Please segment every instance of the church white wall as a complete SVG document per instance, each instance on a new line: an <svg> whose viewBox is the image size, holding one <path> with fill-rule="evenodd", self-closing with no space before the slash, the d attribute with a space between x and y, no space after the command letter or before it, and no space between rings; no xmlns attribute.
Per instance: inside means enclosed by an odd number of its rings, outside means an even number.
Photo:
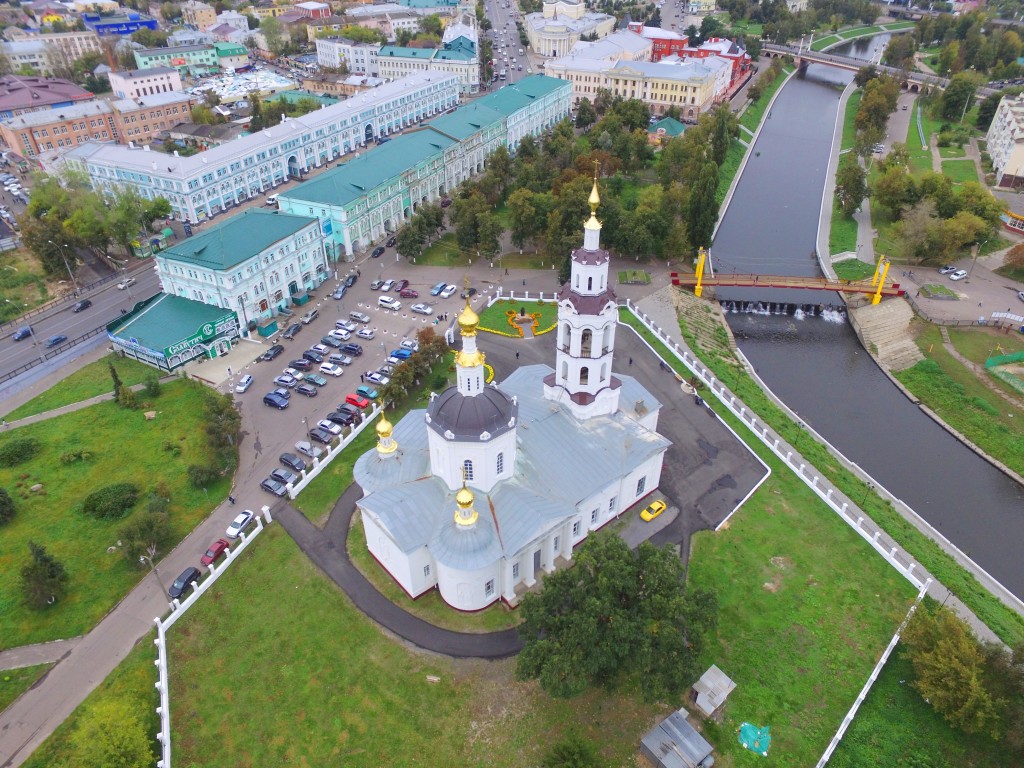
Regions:
<svg viewBox="0 0 1024 768"><path fill-rule="evenodd" d="M513 477L516 457L516 446L515 429L486 442L474 443L446 440L428 427L428 443L430 450L431 468L435 475L444 481L451 491L462 487L463 470L466 461L472 462L472 478L467 481L467 485L487 493L501 480ZM502 473L497 473L498 454L502 455Z"/></svg>
<svg viewBox="0 0 1024 768"><path fill-rule="evenodd" d="M366 510L360 509L368 550L411 597L416 597L434 586L436 569L433 565L433 558L425 547L410 556L400 550L377 518ZM428 573L424 575L424 568L427 564L431 566Z"/></svg>
<svg viewBox="0 0 1024 768"><path fill-rule="evenodd" d="M582 295L598 295L607 288L607 264L589 265L573 262L570 279L574 291Z"/></svg>
<svg viewBox="0 0 1024 768"><path fill-rule="evenodd" d="M440 563L437 564L437 585L443 599L450 605L460 610L467 611L480 610L498 599L501 595L500 578L501 560L478 570L470 571L454 570Z"/></svg>
<svg viewBox="0 0 1024 768"><path fill-rule="evenodd" d="M659 487L661 471L664 457L664 453L660 452L643 463L621 481L618 502L621 510L631 506L639 499L655 490ZM645 481L643 489L637 492L639 482L642 477Z"/></svg>

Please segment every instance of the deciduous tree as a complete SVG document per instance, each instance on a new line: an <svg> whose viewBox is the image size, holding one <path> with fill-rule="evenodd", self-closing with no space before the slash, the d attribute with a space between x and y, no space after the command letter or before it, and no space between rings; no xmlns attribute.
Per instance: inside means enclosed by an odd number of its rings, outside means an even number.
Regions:
<svg viewBox="0 0 1024 768"><path fill-rule="evenodd" d="M841 208L847 216L852 216L860 206L864 199L867 192L866 175L864 169L856 162L846 162L841 164L837 173L835 193Z"/></svg>
<svg viewBox="0 0 1024 768"><path fill-rule="evenodd" d="M86 711L70 739L74 754L73 764L81 768L146 768L154 763L153 747L145 725L139 713L145 708L141 703L120 699L107 699L99 701Z"/></svg>

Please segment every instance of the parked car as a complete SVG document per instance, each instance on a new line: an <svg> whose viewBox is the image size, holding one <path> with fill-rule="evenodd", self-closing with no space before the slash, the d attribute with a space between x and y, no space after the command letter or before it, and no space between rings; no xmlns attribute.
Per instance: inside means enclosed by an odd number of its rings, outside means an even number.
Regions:
<svg viewBox="0 0 1024 768"><path fill-rule="evenodd" d="M283 373L292 377L298 382L302 381L304 377L304 373L300 370L293 368L289 367L284 369Z"/></svg>
<svg viewBox="0 0 1024 768"><path fill-rule="evenodd" d="M212 543L201 558L201 564L207 566L211 564L228 552L230 544L226 539L220 538Z"/></svg>
<svg viewBox="0 0 1024 768"><path fill-rule="evenodd" d="M362 346L356 343L351 342L345 344L341 347L341 351L346 354L357 358L363 354L363 350Z"/></svg>
<svg viewBox="0 0 1024 768"><path fill-rule="evenodd" d="M235 393L244 393L249 389L254 382L254 377L249 374L242 376L235 388Z"/></svg>
<svg viewBox="0 0 1024 768"><path fill-rule="evenodd" d="M396 245L397 241L397 237L393 236L386 241L386 247L393 247Z"/></svg>
<svg viewBox="0 0 1024 768"><path fill-rule="evenodd" d="M375 335L375 330L368 328L362 328L356 332L356 336L360 338L368 340L372 340Z"/></svg>
<svg viewBox="0 0 1024 768"><path fill-rule="evenodd" d="M311 428L308 434L311 439L322 444L330 444L332 440L332 435L328 432L318 427Z"/></svg>
<svg viewBox="0 0 1024 768"><path fill-rule="evenodd" d="M283 338L291 340L295 337L302 327L301 323L293 323L287 327L283 334Z"/></svg>
<svg viewBox="0 0 1024 768"><path fill-rule="evenodd" d="M939 268L939 273L944 275L953 273L953 272L957 271L957 267L953 265L946 265Z"/></svg>
<svg viewBox="0 0 1024 768"><path fill-rule="evenodd" d="M345 371L338 365L330 363L323 363L319 369L321 373L336 377L341 376Z"/></svg>
<svg viewBox="0 0 1024 768"><path fill-rule="evenodd" d="M300 359L289 361L289 368L295 369L301 371L308 371L312 369L312 363L308 360L304 358L300 358Z"/></svg>
<svg viewBox="0 0 1024 768"><path fill-rule="evenodd" d="M968 275L967 271L960 269L948 275L950 279L954 281L958 281L966 278ZM47 345L49 346L49 342Z"/></svg>
<svg viewBox="0 0 1024 768"><path fill-rule="evenodd" d="M340 319L335 322L335 326L337 329L344 330L350 333L356 332L358 328L357 324L351 320Z"/></svg>
<svg viewBox="0 0 1024 768"><path fill-rule="evenodd" d="M457 291L457 287L454 285L448 285L439 294L441 298L446 299L452 296Z"/></svg>
<svg viewBox="0 0 1024 768"><path fill-rule="evenodd" d="M335 300L343 299L347 290L346 286L342 285L337 286L332 294L332 298Z"/></svg>
<svg viewBox="0 0 1024 768"><path fill-rule="evenodd" d="M325 356L329 354L331 348L321 343L322 344L315 344L311 346L311 350Z"/></svg>
<svg viewBox="0 0 1024 768"><path fill-rule="evenodd" d="M447 288L447 284L443 282L436 284L431 290L430 293L433 296L438 296Z"/></svg>
<svg viewBox="0 0 1024 768"><path fill-rule="evenodd" d="M279 468L275 468L271 473L270 477L276 481L285 484L294 484L301 479L299 475L287 469Z"/></svg>
<svg viewBox="0 0 1024 768"><path fill-rule="evenodd" d="M382 308L394 311L402 310L402 303L390 296L382 296L378 298L378 306Z"/></svg>
<svg viewBox="0 0 1024 768"><path fill-rule="evenodd" d="M329 349L333 349L339 348L343 344L341 340L329 335L321 338L321 345L316 346L322 346L328 349L324 354L329 354Z"/></svg>
<svg viewBox="0 0 1024 768"><path fill-rule="evenodd" d="M360 395L353 393L346 394L345 402L361 409L369 408L371 402L366 398Z"/></svg>
<svg viewBox="0 0 1024 768"><path fill-rule="evenodd" d="M236 539L254 523L256 518L255 513L250 510L246 510L236 516L232 522L226 530L226 536L230 539Z"/></svg>
<svg viewBox="0 0 1024 768"><path fill-rule="evenodd" d="M22 340L31 336L32 332L31 326L24 326L17 329L12 335L13 341L18 341Z"/></svg>
<svg viewBox="0 0 1024 768"><path fill-rule="evenodd" d="M355 273L351 273L345 277L344 282L345 287L348 288L352 287L357 281L358 277Z"/></svg>
<svg viewBox="0 0 1024 768"><path fill-rule="evenodd" d="M290 401L276 392L272 392L265 395L263 399L264 404L282 410L288 407Z"/></svg>
<svg viewBox="0 0 1024 768"><path fill-rule="evenodd" d="M327 380L321 376L317 374L312 373L308 373L305 377L305 382L313 384L319 387L326 386Z"/></svg>
<svg viewBox="0 0 1024 768"><path fill-rule="evenodd" d="M201 573L198 568L191 566L183 571L174 581L168 591L168 595L173 599L180 599L187 592L193 589L195 585L201 578Z"/></svg>
<svg viewBox="0 0 1024 768"><path fill-rule="evenodd" d="M279 344L275 344L267 349L261 356L261 359L265 361L271 361L285 351L283 346Z"/></svg>
<svg viewBox="0 0 1024 768"><path fill-rule="evenodd" d="M120 290L124 290L136 283L136 279L133 277L128 277L118 283L117 288Z"/></svg>
<svg viewBox="0 0 1024 768"><path fill-rule="evenodd" d="M315 350L310 349L303 352L302 356L303 358L312 362L318 364L322 363L324 359L324 355L319 352Z"/></svg>
<svg viewBox="0 0 1024 768"><path fill-rule="evenodd" d="M348 341L351 337L351 333L344 329L340 328L336 328L331 330L328 335L333 338L342 341Z"/></svg>
<svg viewBox="0 0 1024 768"><path fill-rule="evenodd" d="M289 388L281 386L283 387L278 387L273 390L273 393L277 394L289 401L291 396L291 391Z"/></svg>
<svg viewBox="0 0 1024 768"><path fill-rule="evenodd" d="M367 314L357 311L353 311L349 313L349 318L355 321L360 323L367 324L370 322L370 318Z"/></svg>
<svg viewBox="0 0 1024 768"><path fill-rule="evenodd" d="M280 386L286 387L290 389L296 386L298 382L296 378L286 373L274 378L273 382Z"/></svg>
<svg viewBox="0 0 1024 768"><path fill-rule="evenodd" d="M411 298L413 299L418 298L419 295L417 291L412 289L406 288L399 292L400 297L405 298Z"/></svg>
<svg viewBox="0 0 1024 768"><path fill-rule="evenodd" d="M314 308L309 311L300 318L300 320L303 325L307 325L317 319L319 315L318 310Z"/></svg>
<svg viewBox="0 0 1024 768"><path fill-rule="evenodd" d="M410 308L412 312L425 315L430 315L433 313L433 309L428 304L419 303L413 304Z"/></svg>
<svg viewBox="0 0 1024 768"><path fill-rule="evenodd" d="M461 293L461 298L465 299L474 296L477 292L476 288L471 287L467 289L463 289Z"/></svg>
<svg viewBox="0 0 1024 768"><path fill-rule="evenodd" d="M377 258L381 256L385 251L385 247L381 246L376 247L371 254L371 258Z"/></svg>
<svg viewBox="0 0 1024 768"><path fill-rule="evenodd" d="M270 477L269 477L260 482L260 486L265 490L270 492L278 497L282 497L286 495L287 491L284 484Z"/></svg>
<svg viewBox="0 0 1024 768"><path fill-rule="evenodd" d="M330 355L328 358L328 362L336 365L347 366L351 365L352 361L351 357L341 354L336 353Z"/></svg>
<svg viewBox="0 0 1024 768"><path fill-rule="evenodd" d="M400 279L395 285L393 289L396 292L400 292L408 287L409 281L404 279Z"/></svg>
<svg viewBox="0 0 1024 768"><path fill-rule="evenodd" d="M666 510L666 503L662 500L655 500L643 510L641 511L640 515L641 519L648 522L652 521Z"/></svg>
<svg viewBox="0 0 1024 768"><path fill-rule="evenodd" d="M380 290L384 283L383 279L378 279L371 282L370 287L370 291L375 291Z"/></svg>
<svg viewBox="0 0 1024 768"><path fill-rule="evenodd" d="M442 208L446 208L452 205L452 200L449 198L444 198L441 202L441 206Z"/></svg>
<svg viewBox="0 0 1024 768"><path fill-rule="evenodd" d="M400 347L415 352L419 351L419 345L418 341L409 339L403 339L400 343Z"/></svg>
<svg viewBox="0 0 1024 768"><path fill-rule="evenodd" d="M379 395L379 391L366 385L362 385L357 388L356 393L361 396L370 400L375 400Z"/></svg>
<svg viewBox="0 0 1024 768"><path fill-rule="evenodd" d="M389 360L393 360L395 362L386 362L378 368L378 372L386 376L392 376L396 365L402 362L396 358L389 358Z"/></svg>
<svg viewBox="0 0 1024 768"><path fill-rule="evenodd" d="M381 285L380 290L383 292L391 291L395 285L396 281L392 279L388 279Z"/></svg>
<svg viewBox="0 0 1024 768"><path fill-rule="evenodd" d="M312 445L309 441L297 441L294 446L298 452L311 458L317 458L323 454L323 449Z"/></svg>
<svg viewBox="0 0 1024 768"><path fill-rule="evenodd" d="M351 413L343 411L329 413L326 419L334 423L345 426L349 426L355 423L355 416Z"/></svg>
<svg viewBox="0 0 1024 768"><path fill-rule="evenodd" d="M341 434L343 430L341 425L335 423L327 419L323 419L317 423L317 427L335 436L337 436Z"/></svg>
<svg viewBox="0 0 1024 768"><path fill-rule="evenodd" d="M371 372L366 374L366 380L379 386L383 386L389 383L390 379L389 377L377 372Z"/></svg>
<svg viewBox="0 0 1024 768"><path fill-rule="evenodd" d="M282 453L279 457L279 461L290 469L296 472L303 472L306 468L305 462L297 455L290 453Z"/></svg>
<svg viewBox="0 0 1024 768"><path fill-rule="evenodd" d="M308 397L315 397L320 393L316 387L306 383L303 383L296 386L295 391L298 393Z"/></svg>
<svg viewBox="0 0 1024 768"><path fill-rule="evenodd" d="M279 195L273 194L268 196L264 204L266 206L276 207L278 205L278 201Z"/></svg>
<svg viewBox="0 0 1024 768"><path fill-rule="evenodd" d="M51 348L55 347L66 341L68 337L59 333L48 338L45 342L45 348Z"/></svg>
<svg viewBox="0 0 1024 768"><path fill-rule="evenodd" d="M401 347L400 349L394 350L390 352L390 355L395 357L402 361L409 359L413 354L412 350L406 347Z"/></svg>
<svg viewBox="0 0 1024 768"><path fill-rule="evenodd" d="M78 313L92 306L92 301L88 299L84 299L73 305L72 310L73 313Z"/></svg>

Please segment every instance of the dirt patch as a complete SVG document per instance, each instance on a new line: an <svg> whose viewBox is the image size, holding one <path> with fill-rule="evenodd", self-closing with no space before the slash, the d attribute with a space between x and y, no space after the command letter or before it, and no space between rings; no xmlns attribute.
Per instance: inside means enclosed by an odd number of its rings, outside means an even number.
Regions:
<svg viewBox="0 0 1024 768"><path fill-rule="evenodd" d="M771 580L764 583L762 588L771 593L775 593L781 588L783 580L783 573L793 567L793 563L790 558L781 556L770 557L770 562L775 571L772 575Z"/></svg>

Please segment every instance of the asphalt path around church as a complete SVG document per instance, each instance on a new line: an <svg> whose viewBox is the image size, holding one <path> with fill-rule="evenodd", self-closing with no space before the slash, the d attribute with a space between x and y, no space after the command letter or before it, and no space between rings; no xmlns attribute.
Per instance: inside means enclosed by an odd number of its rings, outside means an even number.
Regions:
<svg viewBox="0 0 1024 768"><path fill-rule="evenodd" d="M683 392L676 377L662 368L660 362L628 327L619 325L615 371L636 377L662 404L658 431L674 442L666 455L660 486L654 497L663 496L677 512L668 523L646 524L640 521L635 508L626 513L629 532L622 535L629 541L650 540L655 546L674 545L686 562L692 533L715 528L763 477L765 469L711 412ZM412 615L382 595L353 565L347 554L347 537L362 490L353 482L337 501L322 531L290 504L278 504L273 515L299 547L301 551L345 592L357 608L388 631L422 649L454 657L502 658L518 654L523 644L516 629L492 633L463 633L442 629ZM518 340L483 334L477 340L500 381L521 365L555 362L550 336Z"/></svg>

